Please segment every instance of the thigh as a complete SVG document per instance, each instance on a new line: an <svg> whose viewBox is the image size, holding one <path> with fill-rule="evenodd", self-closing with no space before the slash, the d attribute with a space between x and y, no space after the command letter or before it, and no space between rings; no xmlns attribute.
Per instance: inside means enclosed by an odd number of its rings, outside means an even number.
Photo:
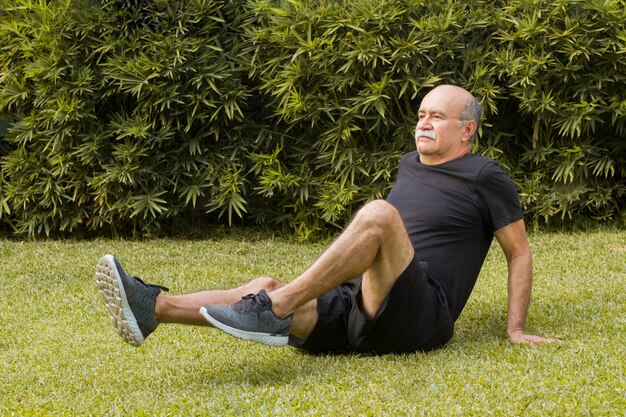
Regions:
<svg viewBox="0 0 626 417"><path fill-rule="evenodd" d="M435 349L446 343L452 336L454 323L450 314L446 296L438 282L429 274L427 266L415 257L397 280L374 317L370 319L363 310L361 302L362 292L357 292L348 320L348 343L351 349L358 352L383 353L396 353Z"/></svg>

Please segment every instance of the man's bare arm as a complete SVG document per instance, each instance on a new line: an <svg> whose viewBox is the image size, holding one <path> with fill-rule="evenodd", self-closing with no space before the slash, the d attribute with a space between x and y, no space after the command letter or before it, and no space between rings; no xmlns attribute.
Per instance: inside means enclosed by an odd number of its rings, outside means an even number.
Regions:
<svg viewBox="0 0 626 417"><path fill-rule="evenodd" d="M525 325L531 297L532 283L532 257L526 235L524 220L519 220L496 231L495 236L503 250L508 264L508 302L507 335L512 343L536 344L553 342L553 340L534 335L526 334Z"/></svg>

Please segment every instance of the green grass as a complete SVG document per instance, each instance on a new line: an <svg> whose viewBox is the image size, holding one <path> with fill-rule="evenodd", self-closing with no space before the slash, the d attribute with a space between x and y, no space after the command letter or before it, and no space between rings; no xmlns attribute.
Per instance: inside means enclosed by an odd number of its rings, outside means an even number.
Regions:
<svg viewBox="0 0 626 417"><path fill-rule="evenodd" d="M96 261L103 253L115 253L129 272L169 287L176 293L241 284L252 277L267 274L290 281L325 248L320 244L297 244L285 240L229 238L199 241L156 240L147 242L99 241L82 242L68 241L32 242L0 241L0 415L129 415L206 416L306 415L321 416L463 416L626 415L626 293L625 288L626 236L623 231L606 230L583 234L533 234L530 238L535 260L535 287L528 327L531 332L563 339L562 343L537 347L511 346L505 336L506 302L506 266L500 250L492 248L476 289L457 325L455 337L446 347L436 352L381 356L310 356L289 348L274 348L238 341L212 329L172 325L160 327L140 349L127 346L114 333L95 288L93 276Z"/></svg>

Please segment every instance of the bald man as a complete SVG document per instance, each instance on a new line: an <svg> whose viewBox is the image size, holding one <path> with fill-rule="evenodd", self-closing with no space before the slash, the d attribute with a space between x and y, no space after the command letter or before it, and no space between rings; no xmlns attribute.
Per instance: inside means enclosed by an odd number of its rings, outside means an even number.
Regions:
<svg viewBox="0 0 626 417"><path fill-rule="evenodd" d="M365 352L378 354L426 351L441 347L451 339L455 323L471 293L494 236L504 252L508 265L508 309L507 334L512 343L538 344L552 340L524 332L532 285L532 261L517 193L511 181L494 161L470 153L472 140L476 134L482 111L479 102L467 91L457 86L441 85L430 91L421 101L415 133L416 151L402 156L397 180L387 200L375 200L362 207L335 242L303 273L288 283L269 277L260 277L236 289L207 291L177 296L163 295L164 287L148 284L125 273L117 259L108 254L97 263L96 279L112 321L121 337L136 347L161 323L177 323L212 326L239 338L274 346L289 345L315 353Z"/></svg>

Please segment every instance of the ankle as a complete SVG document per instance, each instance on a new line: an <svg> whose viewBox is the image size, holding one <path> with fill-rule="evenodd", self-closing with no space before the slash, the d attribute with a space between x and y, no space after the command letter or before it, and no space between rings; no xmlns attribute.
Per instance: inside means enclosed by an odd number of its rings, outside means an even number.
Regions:
<svg viewBox="0 0 626 417"><path fill-rule="evenodd" d="M272 302L271 308L272 312L277 318L282 319L288 316L293 312L287 304L279 297L271 294L270 298Z"/></svg>
<svg viewBox="0 0 626 417"><path fill-rule="evenodd" d="M156 298L155 302L154 315L157 320L162 321L161 318L165 317L165 313L167 310L167 296L162 294L159 294Z"/></svg>

